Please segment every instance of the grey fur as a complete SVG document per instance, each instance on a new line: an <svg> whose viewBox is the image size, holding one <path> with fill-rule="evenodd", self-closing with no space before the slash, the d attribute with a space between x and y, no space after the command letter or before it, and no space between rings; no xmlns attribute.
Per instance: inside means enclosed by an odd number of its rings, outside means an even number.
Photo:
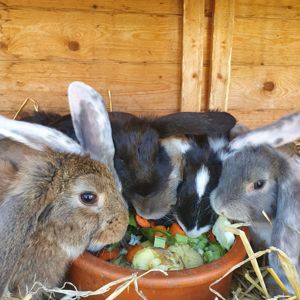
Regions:
<svg viewBox="0 0 300 300"><path fill-rule="evenodd" d="M119 190L121 191L121 184L114 167L113 159L115 152L112 136L112 132L108 114L105 105L104 101L101 95L97 93L94 89L82 82L75 82L70 83L68 90L69 105L75 132L78 139L82 147L90 153L92 158L101 162L108 166L113 175Z"/></svg>
<svg viewBox="0 0 300 300"><path fill-rule="evenodd" d="M287 143L300 137L300 112L282 118L276 122L263 128L255 130L238 137L231 142L229 149L233 150L228 155L223 155L224 159L222 171L218 187L211 193L211 204L214 210L230 219L250 223L250 228L254 245L259 248L274 246L284 251L290 258L295 265L300 275L300 263L299 259L300 247L300 162L294 155L289 156L273 147ZM270 264L292 293L292 288L289 284L281 267L276 254L270 254L269 259ZM262 179L266 184L260 189L254 189L254 183ZM270 218L273 225L271 226L261 212L265 211Z"/></svg>
<svg viewBox="0 0 300 300"><path fill-rule="evenodd" d="M300 120L300 112L295 112L295 113L285 116L273 123L263 127L257 129L253 131L247 132L241 135L234 139L230 146L231 150L238 150L242 148L247 145L259 145L263 143L267 143L275 147L279 147L280 146L296 140L299 136Z"/></svg>

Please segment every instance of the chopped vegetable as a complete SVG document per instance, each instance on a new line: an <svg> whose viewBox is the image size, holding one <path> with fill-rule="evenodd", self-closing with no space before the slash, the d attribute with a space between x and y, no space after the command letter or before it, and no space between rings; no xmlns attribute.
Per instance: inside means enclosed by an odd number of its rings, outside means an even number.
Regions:
<svg viewBox="0 0 300 300"><path fill-rule="evenodd" d="M135 218L138 225L142 227L142 228L146 228L151 227L151 226L150 222L137 214L136 214Z"/></svg>
<svg viewBox="0 0 300 300"><path fill-rule="evenodd" d="M131 263L133 259L133 258L138 251L143 249L145 248L141 245L137 245L129 247L127 253L126 257L127 261Z"/></svg>
<svg viewBox="0 0 300 300"><path fill-rule="evenodd" d="M186 235L185 233L179 225L175 223L173 223L170 228L169 230L172 235L175 236L177 234L182 235Z"/></svg>
<svg viewBox="0 0 300 300"><path fill-rule="evenodd" d="M219 217L211 232L194 238L187 236L178 224L174 223L168 228L162 225L155 224L155 221L145 219L138 215L131 215L125 238L122 242L111 245L102 250L99 256L103 259L112 261L111 263L121 266L133 267L138 269L147 270L153 268L157 268L163 270L178 270L186 268L194 268L222 257L231 246L235 237L224 230L230 223L225 217Z"/></svg>
<svg viewBox="0 0 300 300"><path fill-rule="evenodd" d="M138 236L134 234L130 234L130 239L128 243L128 244L133 246L134 245L140 244L140 243L142 236Z"/></svg>
<svg viewBox="0 0 300 300"><path fill-rule="evenodd" d="M135 219L134 215L131 214L129 217L129 225L134 226L132 227L137 227L137 223Z"/></svg>
<svg viewBox="0 0 300 300"><path fill-rule="evenodd" d="M215 242L212 243L210 243L206 248L203 255L204 261L208 263L220 258L221 257L225 254L225 251L223 247Z"/></svg>
<svg viewBox="0 0 300 300"><path fill-rule="evenodd" d="M177 234L176 233L175 238L176 243L181 244L187 244L189 239L187 236L179 235L181 234Z"/></svg>
<svg viewBox="0 0 300 300"><path fill-rule="evenodd" d="M155 226L151 228L158 230L154 233L154 236L163 237L164 237L167 235L163 232L167 232L167 231L166 227L162 225L157 225L159 226Z"/></svg>
<svg viewBox="0 0 300 300"><path fill-rule="evenodd" d="M216 241L216 239L214 235L211 230L207 233L207 234L209 241L214 242Z"/></svg>
<svg viewBox="0 0 300 300"><path fill-rule="evenodd" d="M192 268L197 267L203 264L203 259L201 255L195 250L190 246L186 244L187 245L173 245L168 248L168 250L174 253L182 260L185 269L186 268Z"/></svg>
<svg viewBox="0 0 300 300"><path fill-rule="evenodd" d="M151 248L145 248L137 252L133 259L132 266L137 269L148 270L154 268L163 270L167 271L168 270L178 270L183 269L183 264L177 255L168 250L163 249Z"/></svg>
<svg viewBox="0 0 300 300"><path fill-rule="evenodd" d="M159 248L163 248L163 250L166 246L166 238L158 236L155 236L154 243L154 247Z"/></svg>
<svg viewBox="0 0 300 300"><path fill-rule="evenodd" d="M217 240L220 244L223 247L227 250L229 250L234 242L235 238L233 233L225 231L226 226L228 226L231 224L227 218L223 216L219 216L216 222L213 227L212 231Z"/></svg>
<svg viewBox="0 0 300 300"><path fill-rule="evenodd" d="M103 249L104 250L101 250L99 254L99 258L104 259L102 260L108 261L114 259L119 256L119 251L120 253L119 249L115 249L111 251Z"/></svg>

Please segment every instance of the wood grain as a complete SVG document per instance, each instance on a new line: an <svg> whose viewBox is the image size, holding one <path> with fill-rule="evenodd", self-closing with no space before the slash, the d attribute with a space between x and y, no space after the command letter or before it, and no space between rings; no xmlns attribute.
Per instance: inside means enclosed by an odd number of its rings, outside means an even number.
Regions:
<svg viewBox="0 0 300 300"><path fill-rule="evenodd" d="M0 7L4 9L11 8L21 10L30 8L41 10L76 11L82 11L86 10L91 12L98 11L112 13L130 13L155 14L171 14L182 15L182 0L155 0L147 1L125 0L120 0L116 1L110 0L62 0L21 0L1 0Z"/></svg>
<svg viewBox="0 0 300 300"><path fill-rule="evenodd" d="M236 18L233 41L233 47L232 64L237 65L250 65L295 66L300 66L300 20L278 19L254 19Z"/></svg>
<svg viewBox="0 0 300 300"><path fill-rule="evenodd" d="M247 109L243 110L229 110L229 112L235 116L238 121L239 122L249 127L250 128L257 128L264 125L269 124L274 121L290 113L295 112L295 110L287 109L258 110L250 110Z"/></svg>
<svg viewBox="0 0 300 300"><path fill-rule="evenodd" d="M20 10L10 9L0 13L1 17L0 22L1 27L0 46L0 60L7 60L33 59L54 60L67 59L78 60L89 60L133 62L140 62L179 63L181 59L181 17L176 15L125 14L112 14L99 12L77 11L41 11L32 9Z"/></svg>
<svg viewBox="0 0 300 300"><path fill-rule="evenodd" d="M232 71L231 86L229 98L229 109L246 109L250 111L255 110L264 110L268 111L274 109L286 110L288 111L292 109L300 109L300 67L270 66L259 66L255 67L247 66L233 66Z"/></svg>
<svg viewBox="0 0 300 300"><path fill-rule="evenodd" d="M201 97L203 85L202 79L203 75L204 39L205 0L184 0L183 30L183 35L182 74L181 97L181 111L201 111Z"/></svg>
<svg viewBox="0 0 300 300"><path fill-rule="evenodd" d="M262 0L237 0L236 3L236 14L235 12L236 17L251 18L276 18L288 20L295 19L300 20L300 4L299 0L270 0L266 1Z"/></svg>
<svg viewBox="0 0 300 300"><path fill-rule="evenodd" d="M30 97L38 101L42 108L56 111L67 110L66 93L68 84L72 81L79 80L86 82L101 92L106 97L108 88L110 89L113 97L113 105L115 110L148 112L153 114L157 111L173 112L179 110L180 84L180 65L168 64L125 64L117 63L97 64L93 63L41 62L0 62L0 102L2 111L15 111L26 97Z"/></svg>
<svg viewBox="0 0 300 300"><path fill-rule="evenodd" d="M215 0L214 14L213 19L213 35L211 69L210 85L209 108L212 109L216 109L227 110L228 104L228 97L230 81L231 60L232 52L232 41L234 26L234 0Z"/></svg>

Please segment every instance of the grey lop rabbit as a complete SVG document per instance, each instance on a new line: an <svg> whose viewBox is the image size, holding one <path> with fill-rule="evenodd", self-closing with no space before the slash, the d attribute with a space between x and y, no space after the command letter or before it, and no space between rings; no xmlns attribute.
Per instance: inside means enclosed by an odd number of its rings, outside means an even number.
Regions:
<svg viewBox="0 0 300 300"><path fill-rule="evenodd" d="M69 87L69 98L72 103L74 93L81 98L72 106L74 126L85 141L84 148L60 132L40 125L0 118L0 136L5 139L0 140L0 176L9 176L12 181L6 188L2 186L0 198L0 299L7 290L15 296L24 296L37 280L47 287L53 287L60 283L70 262L80 255L85 249L98 250L105 245L119 241L125 233L128 222L128 211L111 172L114 151L104 152L107 146L111 149L112 138L107 133L107 129L110 125L102 99L76 82ZM97 132L90 130L96 119L101 126L97 126ZM78 108L86 101L84 113ZM93 124L86 116L94 114ZM35 293L32 299L40 299L40 293ZM98 156L94 154L93 147L97 147ZM103 109L104 113L99 113L99 106ZM19 152L23 158L16 157ZM96 133L97 139L93 138Z"/></svg>
<svg viewBox="0 0 300 300"><path fill-rule="evenodd" d="M300 275L300 263L299 259L300 247L300 160L296 155L289 156L274 148L284 145L295 140L300 137L300 111L284 117L269 125L238 136L229 145L227 153L222 153L224 158L222 171L218 186L211 194L211 205L216 212L230 219L249 223L253 242L258 248L274 246L284 251L291 259ZM269 262L292 294L293 288L289 284L278 260L277 254L271 253L269 257ZM263 215L264 210L271 220L272 226Z"/></svg>

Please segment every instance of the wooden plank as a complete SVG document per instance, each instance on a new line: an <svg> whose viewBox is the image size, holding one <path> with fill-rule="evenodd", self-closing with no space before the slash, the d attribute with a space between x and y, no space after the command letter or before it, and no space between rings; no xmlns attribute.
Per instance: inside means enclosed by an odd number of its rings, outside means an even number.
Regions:
<svg viewBox="0 0 300 300"><path fill-rule="evenodd" d="M270 123L278 119L283 116L293 112L295 112L295 110L289 109L282 109L260 110L252 110L250 111L247 109L243 110L229 110L229 112L237 118L238 122L242 123L250 128L256 128Z"/></svg>
<svg viewBox="0 0 300 300"><path fill-rule="evenodd" d="M0 43L0 60L9 60L32 59L55 60L68 59L77 60L91 60L133 62L181 63L181 16L173 15L115 14L96 12L92 13L88 11L42 11L31 9L23 9L19 10L9 9L1 12L0 24L1 28Z"/></svg>
<svg viewBox="0 0 300 300"><path fill-rule="evenodd" d="M205 0L184 0L183 30L183 43L182 66L182 78L181 101L181 111L200 111L201 107L201 91L203 83L202 83L204 47L204 23L205 15L204 17Z"/></svg>
<svg viewBox="0 0 300 300"><path fill-rule="evenodd" d="M236 0L236 6L235 13L236 17L251 18L277 18L287 20L297 19L298 21L300 18L300 4L299 0L270 0L266 1L262 0Z"/></svg>
<svg viewBox="0 0 300 300"><path fill-rule="evenodd" d="M300 20L265 19L252 19L236 18L233 43L233 49L232 64L237 65L287 65L300 66Z"/></svg>
<svg viewBox="0 0 300 300"><path fill-rule="evenodd" d="M232 41L234 25L234 0L215 0L213 28L213 39L212 52L211 69L210 86L209 109L216 109L227 110L228 103L228 97L230 81L231 60L232 50Z"/></svg>
<svg viewBox="0 0 300 300"><path fill-rule="evenodd" d="M161 111L168 112L179 111L180 83L180 66L175 64L135 64L113 63L102 64L88 63L45 62L39 61L22 61L20 62L0 62L0 100L1 106L0 110L9 112L14 111L27 97L31 97L39 102L41 108L47 109L58 112L67 110L66 93L68 84L72 81L79 80L86 82L97 89L106 97L108 88L112 92L113 106L115 110L156 113Z"/></svg>
<svg viewBox="0 0 300 300"><path fill-rule="evenodd" d="M253 110L264 110L268 111L274 109L287 110L296 109L300 109L300 67L272 66L258 66L254 67L248 66L233 66L231 76L231 86L229 98L229 109L239 110L240 109L247 110L250 112Z"/></svg>
<svg viewBox="0 0 300 300"><path fill-rule="evenodd" d="M155 14L171 14L182 15L182 0L153 0L149 1L123 0L114 1L110 0L63 0L65 1L57 0L2 0L0 4L0 9L11 8L21 10L25 8L32 8L40 10L59 10L61 11L78 10L99 11L113 13L130 13Z"/></svg>

